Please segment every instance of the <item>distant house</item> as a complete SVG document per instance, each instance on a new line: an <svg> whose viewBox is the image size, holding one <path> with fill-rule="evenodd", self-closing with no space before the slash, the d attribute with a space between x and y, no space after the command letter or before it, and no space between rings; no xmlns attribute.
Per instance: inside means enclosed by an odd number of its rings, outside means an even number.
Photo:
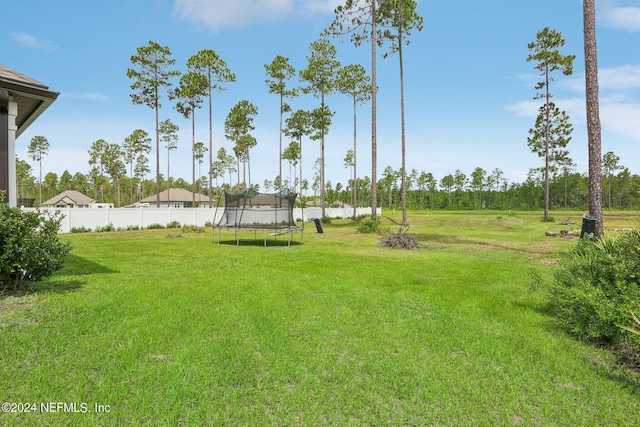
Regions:
<svg viewBox="0 0 640 427"><path fill-rule="evenodd" d="M0 64L0 191L4 191L4 198L1 202L6 202L13 207L17 206L17 196L15 150L16 140L55 100L60 93L51 91L48 87L29 77Z"/></svg>
<svg viewBox="0 0 640 427"><path fill-rule="evenodd" d="M97 204L95 200L75 190L68 190L55 196L48 200L44 201L41 205L43 207L70 208L79 208L102 207L96 205L105 205L103 204Z"/></svg>
<svg viewBox="0 0 640 427"><path fill-rule="evenodd" d="M160 193L160 207L187 208L193 207L194 194L190 191L180 188L172 188L169 190L165 190ZM198 207L209 207L209 196L198 193L195 193L195 202ZM157 195L154 195L143 199L137 204L152 207L157 207Z"/></svg>

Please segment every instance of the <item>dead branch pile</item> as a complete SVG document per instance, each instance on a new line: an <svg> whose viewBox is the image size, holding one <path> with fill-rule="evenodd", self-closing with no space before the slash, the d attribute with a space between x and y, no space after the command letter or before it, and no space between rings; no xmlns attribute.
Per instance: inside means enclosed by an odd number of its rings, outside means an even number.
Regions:
<svg viewBox="0 0 640 427"><path fill-rule="evenodd" d="M382 246L387 247L394 249L416 249L420 247L420 245L413 235L408 234L409 225L404 225L399 228L397 233L387 235L382 241L381 244Z"/></svg>

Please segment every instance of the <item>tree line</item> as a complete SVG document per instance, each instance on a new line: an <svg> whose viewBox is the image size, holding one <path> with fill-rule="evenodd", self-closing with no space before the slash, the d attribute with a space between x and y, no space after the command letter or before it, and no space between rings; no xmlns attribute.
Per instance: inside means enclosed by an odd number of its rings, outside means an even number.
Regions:
<svg viewBox="0 0 640 427"><path fill-rule="evenodd" d="M459 169L440 178L429 172L413 169L406 172L406 205L408 209L449 209L544 210L545 204L550 209L588 209L589 174L576 171L575 164L561 168L552 168L548 188L548 203L545 197L544 167L530 169L525 180L520 182L508 180L501 169L486 170L480 167L464 172ZM134 176L133 181L127 176L122 176L118 185L111 179L103 180L95 168L87 174L64 171L60 176L52 172L46 173L40 186L32 168L27 162L17 159L17 193L22 200L37 199L41 190L43 201L66 190L74 190L119 207L130 203L130 188L135 188L134 201L154 195L157 189L155 179ZM620 158L612 152L607 152L602 159L602 199L606 209L640 209L640 175L620 163ZM288 161L289 171L283 170L284 178L281 183L278 176L251 185L254 190L270 192L282 188L298 187L304 196L305 205L319 205L320 183L319 158L310 179L300 179L296 176L294 163L289 161L285 149L284 160ZM327 206L371 206L371 178L364 176L346 182L327 180L324 187ZM236 191L243 187L231 178L237 173L236 159L221 148L213 161L218 169L212 187L208 188L208 177L203 175L194 183L198 192L216 198L223 190ZM377 207L402 209L401 170L387 165L377 183ZM181 178L169 180L161 173L161 191L170 188L192 189L194 184ZM353 168L349 151L345 157L345 168ZM353 193L358 196L354 205Z"/></svg>

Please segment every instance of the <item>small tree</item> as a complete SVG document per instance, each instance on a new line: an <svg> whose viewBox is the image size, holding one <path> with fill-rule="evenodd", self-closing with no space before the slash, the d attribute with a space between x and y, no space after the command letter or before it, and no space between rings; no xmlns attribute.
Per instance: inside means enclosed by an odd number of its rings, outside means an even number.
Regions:
<svg viewBox="0 0 640 427"><path fill-rule="evenodd" d="M192 130L192 201L194 207L195 205L195 193L196 189L195 166L196 161L195 134L195 109L200 107L207 90L207 80L205 75L197 72L188 72L181 77L179 86L173 94L178 100L176 106L176 110L186 118L191 118Z"/></svg>
<svg viewBox="0 0 640 427"><path fill-rule="evenodd" d="M0 203L0 288L8 287L15 291L24 289L28 285L50 276L63 266L64 259L71 249L70 242L62 243L58 238L58 234L62 217L61 213L23 212L18 208L13 208L4 203Z"/></svg>
<svg viewBox="0 0 640 427"><path fill-rule="evenodd" d="M157 206L160 207L160 188L159 121L159 113L162 88L170 88L172 84L170 78L181 74L178 70L171 70L176 61L171 58L171 50L166 46L162 46L155 42L149 41L148 45L137 48L137 54L130 57L132 65L137 68L128 68L126 74L128 78L135 79L130 88L135 92L130 95L134 104L145 105L155 110L156 152L156 180L157 194L156 198Z"/></svg>
<svg viewBox="0 0 640 427"><path fill-rule="evenodd" d="M49 151L50 145L47 139L43 136L34 136L31 140L30 144L28 148L28 154L31 159L39 163L39 206L42 202L42 159Z"/></svg>
<svg viewBox="0 0 640 427"><path fill-rule="evenodd" d="M283 124L283 113L288 111L288 106L284 101L285 98L293 97L297 95L297 89L287 89L286 84L295 74L295 68L289 62L288 58L278 55L274 59L270 64L264 64L266 75L271 78L264 81L269 85L269 93L275 94L279 95L280 100L279 149L279 174L282 175L282 168L283 150L282 146Z"/></svg>
<svg viewBox="0 0 640 427"><path fill-rule="evenodd" d="M487 175L485 170L480 167L476 167L471 175L471 186L476 194L476 209L482 209L482 193L486 184L486 179Z"/></svg>
<svg viewBox="0 0 640 427"><path fill-rule="evenodd" d="M352 193L353 215L354 219L356 216L356 183L357 179L354 172L355 164L355 158L353 149L348 149L346 154L343 160L345 168L351 168Z"/></svg>
<svg viewBox="0 0 640 427"><path fill-rule="evenodd" d="M608 208L611 209L611 185L614 173L618 170L624 169L619 163L620 158L611 151L609 151L603 156L602 165L604 174L607 178L608 194Z"/></svg>
<svg viewBox="0 0 640 427"><path fill-rule="evenodd" d="M549 176L551 171L557 169L568 157L568 151L564 149L570 141L573 128L566 113L562 111L551 102L542 106L536 121L535 127L529 130L528 146L532 152L545 159L544 174L544 220L548 222L549 200Z"/></svg>
<svg viewBox="0 0 640 427"><path fill-rule="evenodd" d="M201 73L206 77L207 83L207 92L209 116L209 169L213 162L213 120L212 93L214 90L220 92L226 90L224 83L231 82L235 82L236 78L235 74L231 72L224 60L220 58L216 52L210 49L203 49L188 59L187 64L189 70ZM209 206L213 207L211 191L209 194ZM212 177L209 173L209 188L212 187Z"/></svg>
<svg viewBox="0 0 640 427"><path fill-rule="evenodd" d="M236 171L234 163L234 157L228 154L225 148L221 147L217 153L217 158L219 162L221 170L221 175L223 178L223 186L224 184L224 174L226 171L229 175L229 186L231 186L231 181L232 173Z"/></svg>
<svg viewBox="0 0 640 427"><path fill-rule="evenodd" d="M301 152L299 143L296 141L291 141L290 143L284 151L281 157L289 162L289 181L292 187L295 185L295 168L300 160ZM291 170L292 166L294 170L294 181L291 180Z"/></svg>
<svg viewBox="0 0 640 427"><path fill-rule="evenodd" d="M197 177L198 184L197 192L201 192L202 187L201 186L202 181L201 166L204 161L204 157L208 150L203 142L196 142L194 145L194 157L198 163L198 179Z"/></svg>
<svg viewBox="0 0 640 427"><path fill-rule="evenodd" d="M139 179L140 184L139 191L139 197L140 199L144 198L144 191L143 186L146 173L150 172L149 164L149 160L144 154L140 153L137 157L134 169L135 177Z"/></svg>
<svg viewBox="0 0 640 427"><path fill-rule="evenodd" d="M177 149L179 139L177 133L179 129L178 125L173 124L170 119L166 119L160 123L159 128L159 132L161 141L163 141L167 150L167 198L169 203L171 202L170 191L171 187L170 164L170 157L171 151Z"/></svg>
<svg viewBox="0 0 640 427"><path fill-rule="evenodd" d="M371 85L369 76L366 75L366 70L359 64L351 64L340 69L338 73L337 84L337 88L341 93L351 97L353 102L353 147L351 159L353 176L353 182L355 183L357 179L357 119L356 112L358 104L366 102L371 99ZM356 184L353 187L353 215L356 216L356 205L357 195Z"/></svg>
<svg viewBox="0 0 640 427"><path fill-rule="evenodd" d="M146 131L139 129L133 131L131 135L127 136L123 142L124 160L130 167L130 203L133 203L134 183L134 176L138 177L138 172L140 160L140 156L146 159L145 155L149 154L151 150L151 144L152 140ZM135 169L135 175L134 174L134 167ZM146 163L149 160L145 160Z"/></svg>
<svg viewBox="0 0 640 427"><path fill-rule="evenodd" d="M290 117L286 119L286 127L284 130L285 135L293 139L298 141L299 147L300 167L299 171L300 185L300 196L302 201L303 188L302 185L303 178L302 161L302 140L303 136L311 134L312 130L311 125L312 127L311 119L312 121L311 113L305 110L296 110Z"/></svg>
<svg viewBox="0 0 640 427"><path fill-rule="evenodd" d="M340 63L336 58L336 48L329 40L322 38L311 43L310 47L311 55L307 57L308 64L306 69L299 71L300 80L308 84L301 90L306 94L311 94L320 99L320 111L324 112L328 107L325 102L326 96L332 94L335 89L337 73L340 67ZM321 190L321 204L322 216L325 217L325 177L324 173L325 165L325 134L327 133L329 125L326 120L327 114L322 114L319 128L320 132L321 152L320 184Z"/></svg>
<svg viewBox="0 0 640 427"><path fill-rule="evenodd" d="M571 75L573 71L573 62L576 55L561 55L558 49L564 46L565 42L560 32L545 27L537 33L535 42L528 43L528 48L531 53L526 60L536 62L535 69L539 71L543 79L536 84L535 88L538 92L533 99L544 99L545 103L540 110L540 115L536 122L536 129L539 129L539 137L543 142L545 162L545 184L544 221L549 220L549 184L550 152L552 143L553 121L561 121L560 113L551 102L552 95L550 91L550 84L553 80L552 73L559 70L565 75Z"/></svg>
<svg viewBox="0 0 640 427"><path fill-rule="evenodd" d="M22 200L28 197L27 195L31 193L35 188L35 180L31 173L31 167L26 161L16 158L16 177L17 193Z"/></svg>
<svg viewBox="0 0 640 427"><path fill-rule="evenodd" d="M412 29L422 30L423 26L423 18L416 13L417 4L415 0L385 0L381 5L379 12L378 19L380 19L382 28L387 27L382 33L380 40L382 43L385 39L390 40L391 44L390 51L382 56L384 57L397 52L399 60L401 115L401 143L402 165L401 189L402 221L403 225L407 225L406 196L406 170L405 159L406 153L405 130L404 78L403 45L408 45L410 33Z"/></svg>
<svg viewBox="0 0 640 427"><path fill-rule="evenodd" d="M108 144L105 140L99 139L94 142L91 147L88 151L89 155L89 165L93 166L97 168L98 174L96 179L99 183L100 187L100 201L104 203L104 183L105 161L106 152Z"/></svg>
<svg viewBox="0 0 640 427"><path fill-rule="evenodd" d="M254 130L253 121L254 117L258 112L257 107L247 100L242 100L235 105L230 111L225 122L225 134L226 138L235 144L233 148L239 163L248 164L249 174L249 184L247 187L246 172L244 173L243 182L245 188L250 188L250 165L249 150L254 147L257 143L256 139L249 133ZM243 171L247 170L244 167Z"/></svg>
<svg viewBox="0 0 640 427"><path fill-rule="evenodd" d="M120 181L122 177L126 175L126 167L123 158L124 154L119 144L111 143L107 145L103 158L104 166L107 173L108 173L116 187L116 206L121 207L120 186Z"/></svg>

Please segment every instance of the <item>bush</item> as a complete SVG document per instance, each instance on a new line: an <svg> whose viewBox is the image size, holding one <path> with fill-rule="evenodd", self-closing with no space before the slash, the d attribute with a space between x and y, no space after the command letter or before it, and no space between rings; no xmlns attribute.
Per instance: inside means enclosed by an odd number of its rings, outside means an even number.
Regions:
<svg viewBox="0 0 640 427"><path fill-rule="evenodd" d="M378 220L374 220L370 219L362 222L358 225L357 230L360 233L366 234L371 233L376 233L380 231L380 225Z"/></svg>
<svg viewBox="0 0 640 427"><path fill-rule="evenodd" d="M555 282L551 287L551 297L559 317L570 329L577 336L584 339L612 344L624 344L627 338L626 333L615 324L623 325L628 323L630 310L637 309L640 299L640 233L635 231L597 241L581 240L576 248L562 257L555 272Z"/></svg>
<svg viewBox="0 0 640 427"><path fill-rule="evenodd" d="M79 226L81 227L72 227L70 231L72 233L88 233L92 231L91 229L83 226Z"/></svg>
<svg viewBox="0 0 640 427"><path fill-rule="evenodd" d="M172 221L166 225L166 228L180 228L181 226L181 224L177 221Z"/></svg>
<svg viewBox="0 0 640 427"><path fill-rule="evenodd" d="M10 287L15 291L23 289L28 285L50 276L63 266L64 259L71 249L70 243L61 243L57 236L63 215L59 213L46 214L40 211L30 212L23 212L19 209L10 207L4 203L0 203L0 287Z"/></svg>
<svg viewBox="0 0 640 427"><path fill-rule="evenodd" d="M199 233L205 231L199 227L195 225L189 225L185 224L185 225L181 227L182 232L185 233L190 232Z"/></svg>
<svg viewBox="0 0 640 427"><path fill-rule="evenodd" d="M116 230L114 226L111 223L104 226L97 226L95 231L98 232L112 232Z"/></svg>
<svg viewBox="0 0 640 427"><path fill-rule="evenodd" d="M320 218L321 223L328 224L330 224L332 222L332 218L330 216L326 216L326 215Z"/></svg>
<svg viewBox="0 0 640 427"><path fill-rule="evenodd" d="M147 229L163 229L166 228L162 225L158 223L154 223L147 226Z"/></svg>

